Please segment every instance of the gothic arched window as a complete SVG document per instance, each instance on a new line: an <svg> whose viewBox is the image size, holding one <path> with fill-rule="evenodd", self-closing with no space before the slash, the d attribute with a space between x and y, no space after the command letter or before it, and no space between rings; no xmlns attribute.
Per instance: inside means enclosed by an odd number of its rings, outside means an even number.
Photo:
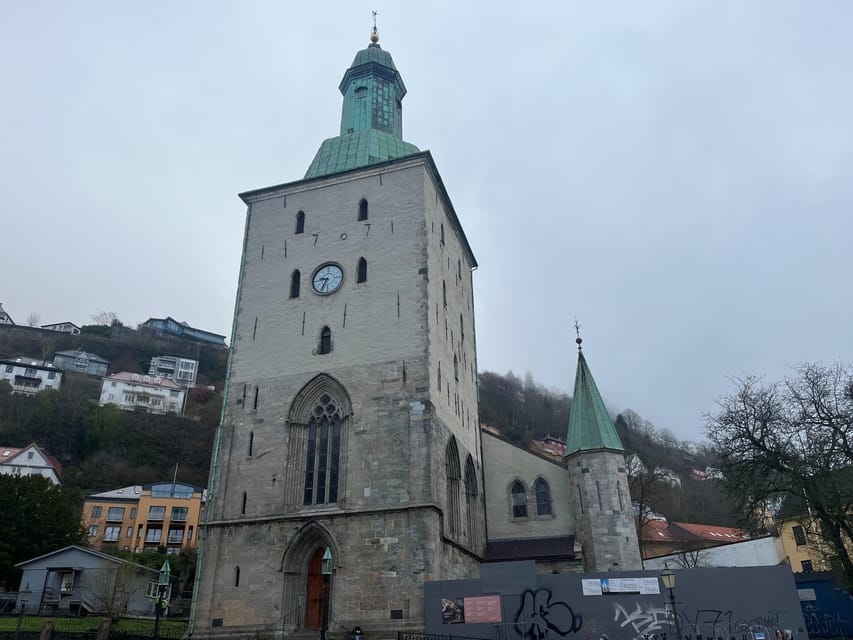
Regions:
<svg viewBox="0 0 853 640"><path fill-rule="evenodd" d="M295 234L300 234L304 233L305 219L305 214L303 211L299 211L296 215Z"/></svg>
<svg viewBox="0 0 853 640"><path fill-rule="evenodd" d="M289 510L296 511L311 505L335 504L344 494L345 475L340 472L346 450L347 428L352 416L352 406L347 392L336 380L325 374L320 374L307 383L294 398L287 419L288 428L285 476L282 485L285 491L285 503Z"/></svg>
<svg viewBox="0 0 853 640"><path fill-rule="evenodd" d="M291 276L290 291L290 298L298 298L300 295L300 283L301 275L299 270L294 270Z"/></svg>
<svg viewBox="0 0 853 640"><path fill-rule="evenodd" d="M321 330L317 353L322 354L327 354L331 352L332 348L331 335L331 331L328 326L324 326Z"/></svg>
<svg viewBox="0 0 853 640"><path fill-rule="evenodd" d="M511 487L512 513L512 518L527 518L526 490L524 486L520 481L516 480Z"/></svg>
<svg viewBox="0 0 853 640"><path fill-rule="evenodd" d="M356 279L357 283L363 283L367 281L367 263L366 258L362 257L358 260L357 269L357 275Z"/></svg>
<svg viewBox="0 0 853 640"><path fill-rule="evenodd" d="M458 450L455 438L452 436L446 447L447 508L446 514L446 518L448 529L451 535L455 535L459 533L460 517L459 490L460 486L460 466Z"/></svg>
<svg viewBox="0 0 853 640"><path fill-rule="evenodd" d="M303 505L336 503L338 498L338 481L340 461L341 421L340 409L330 395L323 394L314 408L308 426L304 490Z"/></svg>
<svg viewBox="0 0 853 640"><path fill-rule="evenodd" d="M477 499L478 493L476 474L473 461L470 453L466 459L464 480L465 484L466 508L468 539L471 546L476 548L479 544L479 531L477 513L478 515L478 503Z"/></svg>
<svg viewBox="0 0 853 640"><path fill-rule="evenodd" d="M538 478L534 485L534 490L536 498L537 510L537 515L551 515L551 499L550 488L547 482L543 478Z"/></svg>
<svg viewBox="0 0 853 640"><path fill-rule="evenodd" d="M366 199L362 199L359 204L358 221L364 221L368 220L368 203Z"/></svg>

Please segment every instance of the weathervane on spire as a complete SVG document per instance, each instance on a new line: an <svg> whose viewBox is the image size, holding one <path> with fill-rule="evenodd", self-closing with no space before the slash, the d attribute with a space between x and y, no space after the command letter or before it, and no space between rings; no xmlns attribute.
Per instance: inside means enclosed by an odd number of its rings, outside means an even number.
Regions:
<svg viewBox="0 0 853 640"><path fill-rule="evenodd" d="M575 318L574 327L576 331L577 336L575 341L578 346L579 353L582 349L582 345L581 347L583 341L580 336L580 326L577 318Z"/></svg>
<svg viewBox="0 0 853 640"><path fill-rule="evenodd" d="M371 43L377 43L379 39L378 30L377 31L376 19L379 11L374 10L372 11L373 21L373 29L370 36Z"/></svg>

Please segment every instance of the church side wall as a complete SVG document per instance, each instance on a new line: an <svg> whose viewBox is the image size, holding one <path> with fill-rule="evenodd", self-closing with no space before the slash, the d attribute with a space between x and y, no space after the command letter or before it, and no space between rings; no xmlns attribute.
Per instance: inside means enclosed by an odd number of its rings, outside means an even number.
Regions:
<svg viewBox="0 0 853 640"><path fill-rule="evenodd" d="M484 431L482 438L485 478L485 483L488 488L486 508L489 539L516 538L532 538L575 534L576 520L568 497L570 488L566 468L558 463L547 460ZM527 518L513 518L510 486L516 480L520 480L527 490ZM540 478L549 484L551 499L551 514L538 516L534 484Z"/></svg>

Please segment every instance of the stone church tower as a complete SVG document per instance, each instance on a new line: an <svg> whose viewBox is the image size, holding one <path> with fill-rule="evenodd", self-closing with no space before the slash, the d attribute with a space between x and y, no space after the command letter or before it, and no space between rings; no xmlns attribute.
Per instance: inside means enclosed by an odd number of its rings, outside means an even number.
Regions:
<svg viewBox="0 0 853 640"><path fill-rule="evenodd" d="M578 336L578 361L566 443L566 460L570 487L569 496L576 521L576 537L583 549L585 570L590 572L636 570L642 570L642 565L625 466L624 449L580 348L582 340Z"/></svg>
<svg viewBox="0 0 853 640"><path fill-rule="evenodd" d="M402 140L401 101L407 91L390 55L379 46L375 32L370 45L358 53L339 86L344 98L340 134L323 142L303 180L242 193L247 210L224 409L212 461L210 496L192 620L192 636L281 636L299 629L321 629L328 614L328 629L339 634L359 624L368 633L423 625L423 581L475 577L486 543L478 419L472 273L477 264L431 155ZM321 559L328 548L332 569L326 591Z"/></svg>

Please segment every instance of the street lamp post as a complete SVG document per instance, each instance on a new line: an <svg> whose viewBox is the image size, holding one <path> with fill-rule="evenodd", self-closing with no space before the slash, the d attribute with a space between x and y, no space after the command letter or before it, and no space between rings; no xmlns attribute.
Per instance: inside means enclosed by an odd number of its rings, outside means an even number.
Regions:
<svg viewBox="0 0 853 640"><path fill-rule="evenodd" d="M322 621L321 640L327 640L327 636L329 623L330 578L332 573L333 563L333 559L330 548L326 547L325 551L322 558L323 594L323 610Z"/></svg>
<svg viewBox="0 0 853 640"><path fill-rule="evenodd" d="M22 625L24 615L24 611L29 602L30 597L32 592L28 584L19 594L19 612L14 639L18 640Z"/></svg>
<svg viewBox="0 0 853 640"><path fill-rule="evenodd" d="M665 569L660 575L662 581L665 588L669 589L669 596L671 607L676 629L676 640L681 640L682 636L680 620L676 608L676 604L674 592L676 581L676 575L671 569Z"/></svg>
<svg viewBox="0 0 853 640"><path fill-rule="evenodd" d="M167 597L170 580L170 566L167 558L161 567L159 575L155 600L155 621L153 633L153 640L157 640L159 636L160 618L165 612L167 604Z"/></svg>

